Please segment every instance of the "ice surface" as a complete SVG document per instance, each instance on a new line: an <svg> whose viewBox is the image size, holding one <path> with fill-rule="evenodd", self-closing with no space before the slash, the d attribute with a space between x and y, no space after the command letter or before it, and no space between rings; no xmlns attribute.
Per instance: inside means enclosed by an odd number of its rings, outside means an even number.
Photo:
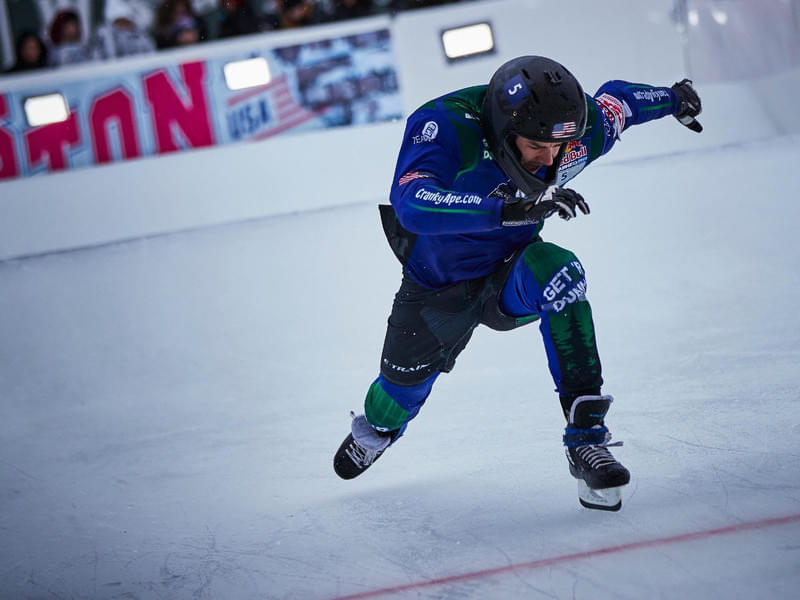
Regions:
<svg viewBox="0 0 800 600"><path fill-rule="evenodd" d="M506 334L479 329L451 374L441 377L427 405L395 446L366 475L347 483L334 476L331 459L377 370L386 319L400 269L383 240L375 205L359 205L0 264L0 598L244 599L365 597L420 598L645 598L794 598L800 585L800 276L798 136L605 166L600 160L573 182L591 203L592 215L546 225L545 238L575 250L586 268L607 385L616 400L607 419L615 437L626 444L614 452L633 473L621 513L581 509L560 442L563 424L536 324Z"/></svg>

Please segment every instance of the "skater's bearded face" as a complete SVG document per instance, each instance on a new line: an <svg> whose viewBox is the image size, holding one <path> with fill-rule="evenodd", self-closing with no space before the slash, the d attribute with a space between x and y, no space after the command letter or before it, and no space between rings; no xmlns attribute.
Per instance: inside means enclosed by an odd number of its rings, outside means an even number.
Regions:
<svg viewBox="0 0 800 600"><path fill-rule="evenodd" d="M554 142L540 142L517 136L515 139L516 146L520 153L520 162L525 169L533 173L543 166L551 166L558 153L562 144Z"/></svg>

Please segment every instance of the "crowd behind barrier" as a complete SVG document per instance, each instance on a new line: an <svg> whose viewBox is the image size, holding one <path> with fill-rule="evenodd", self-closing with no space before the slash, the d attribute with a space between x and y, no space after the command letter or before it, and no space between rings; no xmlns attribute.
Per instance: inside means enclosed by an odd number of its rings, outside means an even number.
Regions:
<svg viewBox="0 0 800 600"><path fill-rule="evenodd" d="M43 13L40 2L26 2L28 12L15 20L16 11L10 11L11 31L15 38L14 63L5 73L16 73L98 60L106 60L220 39L275 30L282 30L369 16L475 0L95 0L90 5L90 15L82 15L78 3L62 0L48 20ZM84 31L84 23L90 23L89 32Z"/></svg>

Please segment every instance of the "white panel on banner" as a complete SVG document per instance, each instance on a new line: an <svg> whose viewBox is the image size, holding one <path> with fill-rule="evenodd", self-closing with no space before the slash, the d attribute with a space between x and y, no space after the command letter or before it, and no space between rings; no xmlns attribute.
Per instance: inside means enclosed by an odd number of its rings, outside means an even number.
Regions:
<svg viewBox="0 0 800 600"><path fill-rule="evenodd" d="M59 93L54 93L45 95L26 98L23 102L24 113L27 124L32 127L36 127L66 121L69 116L69 112L66 101L63 95Z"/></svg>
<svg viewBox="0 0 800 600"><path fill-rule="evenodd" d="M268 61L263 57L257 57L248 59L233 61L226 63L223 68L225 81L227 86L230 90L237 91L244 89L266 85L272 80L272 76L269 67Z"/></svg>
<svg viewBox="0 0 800 600"><path fill-rule="evenodd" d="M475 55L489 52L494 49L494 41L491 26L488 22L484 22L445 30L442 34L442 42L445 54L450 59L456 59L475 56Z"/></svg>

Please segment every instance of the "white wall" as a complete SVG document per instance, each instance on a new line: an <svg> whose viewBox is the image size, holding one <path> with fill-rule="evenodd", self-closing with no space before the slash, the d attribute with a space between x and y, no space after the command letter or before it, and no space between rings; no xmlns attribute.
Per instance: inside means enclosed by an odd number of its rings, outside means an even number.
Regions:
<svg viewBox="0 0 800 600"><path fill-rule="evenodd" d="M403 127L399 122L282 136L267 141L199 150L0 183L0 260L290 212L332 206L345 202L377 202L386 198ZM653 0L646 5L625 0L550 2L542 0L489 0L462 5L407 12L391 20L383 18L269 34L271 43L300 42L391 24L406 113L432 97L453 89L486 82L499 63L522 54L546 54L567 65L591 93L608 78L667 85L683 77L681 40L669 18L673 0ZM668 118L644 128L630 130L608 161L715 146L782 133L786 128L765 110L757 90L734 83L701 88L705 108L702 121L707 130L698 137ZM497 54L449 65L441 54L440 29L481 20L490 20L496 34ZM129 60L121 68L225 53L265 42L260 36ZM49 76L57 80L92 76L117 68L113 62L72 68ZM731 119L732 108L747 118ZM799 75L790 80L800 91ZM364 168L363 164L382 165L380 169Z"/></svg>

